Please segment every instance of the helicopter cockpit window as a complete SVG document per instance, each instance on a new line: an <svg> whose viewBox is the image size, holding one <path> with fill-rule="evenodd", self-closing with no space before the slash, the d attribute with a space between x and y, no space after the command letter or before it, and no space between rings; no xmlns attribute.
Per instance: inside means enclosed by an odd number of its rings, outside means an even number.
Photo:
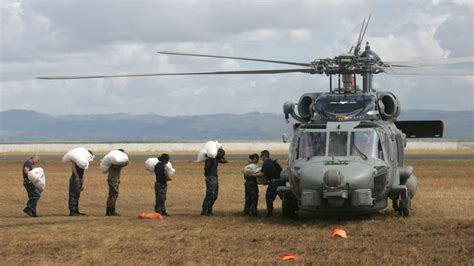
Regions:
<svg viewBox="0 0 474 266"><path fill-rule="evenodd" d="M298 154L298 158L309 158L315 156L324 156L326 151L326 132L303 132L299 139Z"/></svg>
<svg viewBox="0 0 474 266"><path fill-rule="evenodd" d="M353 131L351 135L350 156L360 156L364 157L371 158L383 159L383 155L379 138L375 131Z"/></svg>
<svg viewBox="0 0 474 266"><path fill-rule="evenodd" d="M329 145L329 156L346 156L347 154L347 144L348 136L347 132L330 132Z"/></svg>

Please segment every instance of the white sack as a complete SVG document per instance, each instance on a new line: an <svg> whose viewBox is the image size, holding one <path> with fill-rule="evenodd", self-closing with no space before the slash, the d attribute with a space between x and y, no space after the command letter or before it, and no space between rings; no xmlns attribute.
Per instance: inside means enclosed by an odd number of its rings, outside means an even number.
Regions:
<svg viewBox="0 0 474 266"><path fill-rule="evenodd" d="M198 154L198 156L196 162L202 162L206 160L206 151L204 148L200 150Z"/></svg>
<svg viewBox="0 0 474 266"><path fill-rule="evenodd" d="M156 165L159 161L158 158L154 157L150 157L152 158L148 158L145 162L145 166L146 170L151 171L149 172L154 172L154 169Z"/></svg>
<svg viewBox="0 0 474 266"><path fill-rule="evenodd" d="M38 190L39 190L41 194L44 190L46 182L43 168L39 167L33 169L28 172L28 178Z"/></svg>
<svg viewBox="0 0 474 266"><path fill-rule="evenodd" d="M171 162L168 162L165 166L165 170L167 173L169 177L170 177L174 176L176 171L175 170L172 165Z"/></svg>
<svg viewBox="0 0 474 266"><path fill-rule="evenodd" d="M94 156L89 153L88 150L82 147L78 147L71 150L66 153L63 157L62 161L63 163L73 161L78 167L82 169L86 169L89 167L89 163L93 161L94 157Z"/></svg>
<svg viewBox="0 0 474 266"><path fill-rule="evenodd" d="M102 172L104 174L108 172L110 167L113 165L121 165L126 163L130 160L129 159L127 154L121 151L117 150L112 150L101 159L100 168Z"/></svg>
<svg viewBox="0 0 474 266"><path fill-rule="evenodd" d="M145 166L146 170L151 171L149 172L154 172L154 169L156 165L159 161L158 158L154 157L150 157L152 158L148 158L145 162ZM170 177L174 176L176 171L175 170L172 165L171 162L168 162L165 166L165 170Z"/></svg>
<svg viewBox="0 0 474 266"><path fill-rule="evenodd" d="M251 163L253 164L250 164L244 167L243 171L245 175L247 175L257 173L261 171L261 167L259 165L255 164Z"/></svg>
<svg viewBox="0 0 474 266"><path fill-rule="evenodd" d="M216 141L208 141L208 142L204 144L203 148L199 151L197 160L195 161L197 162L201 162L206 160L206 156L209 158L216 158L218 151L218 149L222 148L222 145Z"/></svg>

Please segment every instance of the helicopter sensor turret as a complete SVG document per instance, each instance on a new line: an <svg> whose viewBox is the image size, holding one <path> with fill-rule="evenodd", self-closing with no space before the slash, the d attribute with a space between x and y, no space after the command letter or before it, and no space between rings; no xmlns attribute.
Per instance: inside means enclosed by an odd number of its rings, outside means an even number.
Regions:
<svg viewBox="0 0 474 266"><path fill-rule="evenodd" d="M373 61L379 61L381 60L379 56L373 51L370 48L369 42L366 42L366 44L365 51L359 56L362 58L368 58L372 60Z"/></svg>

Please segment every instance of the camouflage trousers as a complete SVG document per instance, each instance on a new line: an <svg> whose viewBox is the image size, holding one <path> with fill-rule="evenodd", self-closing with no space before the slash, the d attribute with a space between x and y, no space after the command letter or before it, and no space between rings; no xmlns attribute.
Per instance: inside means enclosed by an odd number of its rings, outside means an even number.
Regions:
<svg viewBox="0 0 474 266"><path fill-rule="evenodd" d="M121 176L113 176L109 177L107 181L108 181L109 193L109 197L118 197L119 193L120 177Z"/></svg>
<svg viewBox="0 0 474 266"><path fill-rule="evenodd" d="M28 198L27 204L27 208L35 214L36 214L37 201L38 202L39 201L41 193L39 191L29 180L27 182L25 179L24 184L24 186L27 192Z"/></svg>
<svg viewBox="0 0 474 266"><path fill-rule="evenodd" d="M213 209L213 206L218 197L218 177L214 176L207 176L206 178L205 176L206 186L206 194L203 202L202 207L203 212L212 213Z"/></svg>
<svg viewBox="0 0 474 266"><path fill-rule="evenodd" d="M155 182L155 212L162 213L166 212L166 208L165 204L166 198L167 188L167 184L165 183L161 183Z"/></svg>
<svg viewBox="0 0 474 266"><path fill-rule="evenodd" d="M81 191L83 184L83 179L81 178L80 177L79 182L73 174L70 178L69 183L69 201L68 203L70 212L72 213L79 212L79 200Z"/></svg>
<svg viewBox="0 0 474 266"><path fill-rule="evenodd" d="M259 191L257 183L255 178L253 178L247 177L245 183L245 196L244 213L246 214L253 215L257 215L258 195Z"/></svg>

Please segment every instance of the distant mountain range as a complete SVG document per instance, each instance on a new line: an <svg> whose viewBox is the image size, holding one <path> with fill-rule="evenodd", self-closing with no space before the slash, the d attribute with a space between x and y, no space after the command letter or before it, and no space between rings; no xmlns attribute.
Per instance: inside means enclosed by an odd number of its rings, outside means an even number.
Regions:
<svg viewBox="0 0 474 266"><path fill-rule="evenodd" d="M256 112L244 114L222 114L191 116L182 116L168 117L151 114L134 115L123 113L119 113L100 115L68 115L54 116L27 110L10 110L0 112L0 142L33 141L167 141L196 141L213 139L224 140L279 140L284 132L291 134L291 124L285 124L283 114L263 113ZM474 111L407 110L402 113L399 120L443 120L445 125L444 139L474 139Z"/></svg>

